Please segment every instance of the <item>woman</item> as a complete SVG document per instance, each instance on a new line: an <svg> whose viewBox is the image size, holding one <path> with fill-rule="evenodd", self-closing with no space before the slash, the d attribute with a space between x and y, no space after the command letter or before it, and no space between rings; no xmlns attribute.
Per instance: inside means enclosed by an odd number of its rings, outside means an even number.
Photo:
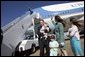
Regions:
<svg viewBox="0 0 85 57"><path fill-rule="evenodd" d="M64 34L64 25L65 27L63 20L59 17L61 16L56 15L58 16L55 16L55 23L52 19L52 23L53 23L55 27L55 31L54 31L56 35L56 41L58 41L60 50L61 50L62 54L64 54L64 56L67 56L67 53L65 49L65 45L64 41L65 43Z"/></svg>
<svg viewBox="0 0 85 57"><path fill-rule="evenodd" d="M78 29L79 28L75 25L77 25L77 21L76 23L74 18L70 18L71 26L71 28L69 28L67 35L71 36L70 37L70 42L72 50L75 56L82 56L83 54L82 49L81 51L80 41L80 37Z"/></svg>

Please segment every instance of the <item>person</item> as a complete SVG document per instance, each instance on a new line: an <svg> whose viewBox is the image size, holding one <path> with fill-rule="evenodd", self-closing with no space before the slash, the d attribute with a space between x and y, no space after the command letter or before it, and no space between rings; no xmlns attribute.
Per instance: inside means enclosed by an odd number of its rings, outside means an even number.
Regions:
<svg viewBox="0 0 85 57"><path fill-rule="evenodd" d="M55 27L54 32L56 36L56 41L58 41L59 45L59 47L61 51L64 56L67 56L67 53L65 49L65 44L64 31L65 24L64 23L60 16L57 15L57 17L56 15L54 20L52 19L51 19L53 24L54 24ZM54 23L54 21L55 21L55 22Z"/></svg>
<svg viewBox="0 0 85 57"><path fill-rule="evenodd" d="M39 39L38 37L40 51L40 56L44 56L44 48L46 48L46 56L49 56L49 40L47 36L47 35L49 32L49 28L45 23L43 19L42 21L41 19L40 24L42 26L38 27L38 33Z"/></svg>
<svg viewBox="0 0 85 57"><path fill-rule="evenodd" d="M80 37L78 29L76 20L74 19L76 18L70 18L71 26L68 30L67 34L70 38L70 40L71 48L75 56L82 56L83 54L82 50L81 49L80 41Z"/></svg>
<svg viewBox="0 0 85 57"><path fill-rule="evenodd" d="M20 52L19 56L24 56L24 52L22 47L20 47L20 49L19 54Z"/></svg>
<svg viewBox="0 0 85 57"><path fill-rule="evenodd" d="M36 13L36 15L32 20L32 22L34 26L35 34L38 34L38 27L42 26L40 25L40 21L43 19L40 18L40 14L38 13Z"/></svg>
<svg viewBox="0 0 85 57"><path fill-rule="evenodd" d="M49 36L51 41L49 43L50 52L50 56L57 56L58 54L58 49L59 45L57 41L55 40L55 36L56 35L52 34Z"/></svg>

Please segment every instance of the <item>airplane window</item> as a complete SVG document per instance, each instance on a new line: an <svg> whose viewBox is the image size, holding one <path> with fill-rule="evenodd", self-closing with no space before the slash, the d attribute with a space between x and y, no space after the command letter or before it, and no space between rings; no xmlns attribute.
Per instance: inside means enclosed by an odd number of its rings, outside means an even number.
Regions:
<svg viewBox="0 0 85 57"><path fill-rule="evenodd" d="M50 15L47 16L50 17Z"/></svg>
<svg viewBox="0 0 85 57"><path fill-rule="evenodd" d="M69 11L66 11L66 15L68 12Z"/></svg>
<svg viewBox="0 0 85 57"><path fill-rule="evenodd" d="M65 15L67 12L66 10Z"/></svg>
<svg viewBox="0 0 85 57"><path fill-rule="evenodd" d="M69 11L68 12L69 14Z"/></svg>
<svg viewBox="0 0 85 57"><path fill-rule="evenodd" d="M64 12L63 13L64 15Z"/></svg>

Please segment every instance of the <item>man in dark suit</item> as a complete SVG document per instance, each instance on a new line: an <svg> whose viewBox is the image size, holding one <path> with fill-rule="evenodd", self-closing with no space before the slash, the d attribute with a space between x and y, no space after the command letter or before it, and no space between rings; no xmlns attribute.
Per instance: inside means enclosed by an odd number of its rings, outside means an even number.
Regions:
<svg viewBox="0 0 85 57"><path fill-rule="evenodd" d="M49 32L49 27L47 25L45 28L45 24L44 20L41 20L40 22L40 26L38 28L38 32L37 33L39 37L38 41L39 40L40 55L40 56L44 56L44 48L46 48L46 56L49 56L49 40L47 35Z"/></svg>

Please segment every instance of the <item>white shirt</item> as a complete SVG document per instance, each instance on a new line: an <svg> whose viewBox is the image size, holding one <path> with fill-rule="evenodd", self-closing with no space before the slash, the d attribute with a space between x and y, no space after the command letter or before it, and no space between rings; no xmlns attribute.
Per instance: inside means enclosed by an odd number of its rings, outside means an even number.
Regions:
<svg viewBox="0 0 85 57"><path fill-rule="evenodd" d="M55 40L51 41L50 40L49 46L50 48L57 49L59 46L58 42Z"/></svg>
<svg viewBox="0 0 85 57"><path fill-rule="evenodd" d="M42 26L42 29L41 27L40 32L44 34L44 37L48 38L47 37L47 32L46 34L44 30L47 29L49 32L49 28L47 27Z"/></svg>
<svg viewBox="0 0 85 57"><path fill-rule="evenodd" d="M75 36L79 41L80 39L80 35L79 34L78 27L76 25L72 25L71 29L70 27L68 31L69 33L70 31L70 36ZM68 34L68 33L67 32L67 34Z"/></svg>
<svg viewBox="0 0 85 57"><path fill-rule="evenodd" d="M50 50L50 56L57 56L58 52L58 49L59 45L57 41L53 39L52 38L52 42L51 40L49 44Z"/></svg>
<svg viewBox="0 0 85 57"><path fill-rule="evenodd" d="M43 25L42 28L40 30L41 33L45 33L44 30L47 29L49 32L49 28L47 27L45 28Z"/></svg>

